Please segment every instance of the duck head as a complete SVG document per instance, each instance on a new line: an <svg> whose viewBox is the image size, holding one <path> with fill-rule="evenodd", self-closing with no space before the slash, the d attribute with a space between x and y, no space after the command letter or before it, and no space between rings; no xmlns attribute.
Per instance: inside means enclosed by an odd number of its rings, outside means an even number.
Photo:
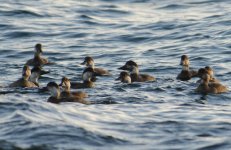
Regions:
<svg viewBox="0 0 231 150"><path fill-rule="evenodd" d="M186 55L182 55L181 58L180 65L185 66L189 66L190 62L189 61L189 57Z"/></svg>
<svg viewBox="0 0 231 150"><path fill-rule="evenodd" d="M114 79L118 81L119 80L124 83L131 83L131 78L129 74L130 73L128 73L124 71L123 72L122 71L117 79Z"/></svg>
<svg viewBox="0 0 231 150"><path fill-rule="evenodd" d="M211 77L215 76L214 75L214 72L212 68L210 66L206 66L205 68L210 76Z"/></svg>
<svg viewBox="0 0 231 150"><path fill-rule="evenodd" d="M86 58L85 56L84 62L81 63L81 65L87 65L85 66L90 67L94 68L94 61L92 57L88 56Z"/></svg>
<svg viewBox="0 0 231 150"><path fill-rule="evenodd" d="M94 70L94 69L90 67L88 68L87 68L83 71L82 76L83 81L87 81L94 82L96 80L96 76L98 76L98 75Z"/></svg>
<svg viewBox="0 0 231 150"><path fill-rule="evenodd" d="M57 83L53 82L49 82L46 87L50 93L52 97L59 98L60 96L60 89Z"/></svg>
<svg viewBox="0 0 231 150"><path fill-rule="evenodd" d="M125 65L117 69L125 70L129 70L127 71L133 72L131 71L135 68L138 68L138 66L134 61L130 60L128 61L127 61Z"/></svg>
<svg viewBox="0 0 231 150"><path fill-rule="evenodd" d="M42 44L39 43L35 45L35 56L39 56L43 53L42 48Z"/></svg>
<svg viewBox="0 0 231 150"><path fill-rule="evenodd" d="M60 84L58 85L64 88L65 89L70 90L71 84L70 80L66 77L63 77Z"/></svg>

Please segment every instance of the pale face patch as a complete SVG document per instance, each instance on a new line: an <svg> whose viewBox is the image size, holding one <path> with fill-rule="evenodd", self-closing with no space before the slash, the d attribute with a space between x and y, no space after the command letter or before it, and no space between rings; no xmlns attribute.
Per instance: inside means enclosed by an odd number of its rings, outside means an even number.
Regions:
<svg viewBox="0 0 231 150"><path fill-rule="evenodd" d="M130 76L125 76L124 81L126 83L131 83L131 79Z"/></svg>
<svg viewBox="0 0 231 150"><path fill-rule="evenodd" d="M66 80L64 84L64 85L66 89L70 89L71 85L70 81L68 81ZM62 84L62 86L63 86L63 85Z"/></svg>
<svg viewBox="0 0 231 150"><path fill-rule="evenodd" d="M82 77L84 81L90 81L90 80L92 77L92 72L85 72Z"/></svg>
<svg viewBox="0 0 231 150"><path fill-rule="evenodd" d="M135 66L131 66L131 73L134 74L139 74L139 71L137 67Z"/></svg>
<svg viewBox="0 0 231 150"><path fill-rule="evenodd" d="M188 71L189 70L189 66L185 65L183 65L182 68L183 71Z"/></svg>
<svg viewBox="0 0 231 150"><path fill-rule="evenodd" d="M186 60L181 60L181 65L184 65L182 66L187 65L189 66L190 64L189 59L184 59Z"/></svg>
<svg viewBox="0 0 231 150"><path fill-rule="evenodd" d="M55 87L48 87L48 89L52 97L59 97L60 96L60 92L59 89L58 89Z"/></svg>
<svg viewBox="0 0 231 150"><path fill-rule="evenodd" d="M91 67L94 68L94 62L95 61L91 60L87 62L86 65L87 67Z"/></svg>
<svg viewBox="0 0 231 150"><path fill-rule="evenodd" d="M29 80L32 82L37 83L38 82L39 74L35 72L33 72L30 76Z"/></svg>

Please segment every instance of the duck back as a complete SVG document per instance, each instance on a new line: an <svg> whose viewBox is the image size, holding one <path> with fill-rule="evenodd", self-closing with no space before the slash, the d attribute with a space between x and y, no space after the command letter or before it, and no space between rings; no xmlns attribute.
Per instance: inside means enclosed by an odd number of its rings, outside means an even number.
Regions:
<svg viewBox="0 0 231 150"><path fill-rule="evenodd" d="M217 93L223 93L228 91L227 87L219 83L215 82L213 83L209 83L209 87L211 88L215 88L217 91Z"/></svg>
<svg viewBox="0 0 231 150"><path fill-rule="evenodd" d="M187 81L191 79L192 77L192 73L191 75L190 71L188 71L182 70L180 74L178 74L177 78L178 80Z"/></svg>
<svg viewBox="0 0 231 150"><path fill-rule="evenodd" d="M95 71L97 75L101 76L105 76L110 75L109 71L106 70L101 68L94 68L94 72Z"/></svg>
<svg viewBox="0 0 231 150"><path fill-rule="evenodd" d="M9 85L9 87L24 87L22 88L29 87L39 87L32 82L27 80L26 80L22 78Z"/></svg>
<svg viewBox="0 0 231 150"><path fill-rule="evenodd" d="M134 74L130 74L130 75L132 82L142 82L149 81L153 81L156 79L154 77L146 74L140 74L132 73Z"/></svg>
<svg viewBox="0 0 231 150"><path fill-rule="evenodd" d="M84 83L76 82L71 82L71 88L76 89L89 88L93 88L95 84L93 84L95 83L90 81L88 82L82 82Z"/></svg>

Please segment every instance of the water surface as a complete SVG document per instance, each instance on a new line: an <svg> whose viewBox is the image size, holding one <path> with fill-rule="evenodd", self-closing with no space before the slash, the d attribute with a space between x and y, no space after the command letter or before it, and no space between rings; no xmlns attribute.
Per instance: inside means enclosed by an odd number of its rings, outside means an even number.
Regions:
<svg viewBox="0 0 231 150"><path fill-rule="evenodd" d="M68 0L46 0L32 1L3 0L0 5L0 40L1 44L0 51L1 86L0 93L0 147L4 149L13 149L17 148L28 149L144 149L231 149L231 110L231 92L220 95L212 95L204 96L194 93L197 79L193 79L187 82L177 81L176 77L181 69L179 65L180 57L183 53L189 55L192 69L197 69L209 65L215 70L215 75L224 85L231 87L230 79L231 69L230 53L231 23L231 2L227 0L167 0L163 1L149 0L86 0L82 1ZM52 73L43 76L39 81L42 87L51 81L59 82L64 75L73 80L80 81L83 68L80 64L85 56L90 55L95 59L96 66L106 68L113 74L109 77L99 77L95 88L81 90L89 93L89 101L104 102L108 104L86 105L75 103L66 103L58 105L46 103L50 93L42 93L35 89L11 89L4 87L21 77L21 69L27 60L33 57L33 48L36 43L42 43L44 47L44 56L56 64L43 67ZM137 61L141 72L151 74L157 78L157 82L137 83L126 85L114 81L120 72L117 68L129 60Z"/></svg>

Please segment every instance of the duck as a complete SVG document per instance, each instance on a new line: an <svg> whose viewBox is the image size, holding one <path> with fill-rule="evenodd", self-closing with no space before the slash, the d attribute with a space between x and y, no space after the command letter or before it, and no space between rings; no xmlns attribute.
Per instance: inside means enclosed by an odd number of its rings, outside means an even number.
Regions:
<svg viewBox="0 0 231 150"><path fill-rule="evenodd" d="M211 67L207 66L204 68L200 68L198 71L198 76L200 79L196 82L199 83L200 83L202 79L203 74L207 73L210 77L209 83L210 82L219 82L217 83L221 82L214 77L213 76L214 72L213 74L213 69Z"/></svg>
<svg viewBox="0 0 231 150"><path fill-rule="evenodd" d="M122 71L117 79L114 80L118 81L119 80L123 83L131 83L131 78L128 72Z"/></svg>
<svg viewBox="0 0 231 150"><path fill-rule="evenodd" d="M182 54L181 59L180 65L182 66L182 70L177 76L177 78L178 80L187 81L194 77L197 77L197 73L198 75L197 71L191 70L189 68L190 61L189 63L189 57L187 55L183 55Z"/></svg>
<svg viewBox="0 0 231 150"><path fill-rule="evenodd" d="M128 61L127 61L125 65L117 69L126 70L128 70L130 73L131 82L143 82L150 81L154 81L156 80L155 77L152 76L147 74L139 74L139 71L137 63L133 62L135 61L130 60Z"/></svg>
<svg viewBox="0 0 231 150"><path fill-rule="evenodd" d="M47 87L47 88L51 95L48 99L47 101L53 103L58 104L62 102L76 102L84 104L91 104L90 102L78 97L75 97L71 95L64 97L61 96L61 94L60 89L58 84L54 82L49 82L46 87Z"/></svg>
<svg viewBox="0 0 231 150"><path fill-rule="evenodd" d="M31 71L28 65L25 65L23 68L22 74L22 78L21 78L14 82L9 85L9 87L21 87L26 88L24 87L31 88L38 87L36 84L30 81L29 80L30 74L31 76Z"/></svg>
<svg viewBox="0 0 231 150"><path fill-rule="evenodd" d="M38 66L36 66L31 69L31 74L29 78L29 81L33 82L35 85L39 87L39 85L38 80L41 74L41 70L42 71L40 67Z"/></svg>
<svg viewBox="0 0 231 150"><path fill-rule="evenodd" d="M71 86L71 82L70 81L67 77L63 77L59 86L60 86L64 89L61 93L61 97L71 97L69 96L75 97L82 98L86 98L89 96L84 92L80 92L82 91L78 92L71 92L70 90Z"/></svg>
<svg viewBox="0 0 231 150"><path fill-rule="evenodd" d="M39 43L35 45L35 49L34 58L27 61L26 64L26 65L35 66L41 66L49 63L48 59L44 58L41 57L42 53L43 53L42 49L42 45L43 44Z"/></svg>
<svg viewBox="0 0 231 150"><path fill-rule="evenodd" d="M90 67L88 68L87 68L83 71L82 76L82 78L83 82L71 82L71 88L74 89L90 88L94 88L95 87L95 83L94 82L96 79L96 77L95 77L97 73L95 73L94 69Z"/></svg>
<svg viewBox="0 0 231 150"><path fill-rule="evenodd" d="M95 66L93 58L89 56L88 56L84 58L84 62L81 63L81 65L86 65L86 67L90 67L93 68L97 76L107 76L111 75L108 70L106 70L102 68L95 68Z"/></svg>
<svg viewBox="0 0 231 150"><path fill-rule="evenodd" d="M205 68L210 76L210 82L219 82L219 80L218 80L214 77L214 73L213 69L209 66L206 66Z"/></svg>
<svg viewBox="0 0 231 150"><path fill-rule="evenodd" d="M222 83L213 82L209 82L211 77L210 76L209 74L205 73L202 75L202 79L200 84L195 91L202 94L207 94L211 93L212 94L216 94L228 92L228 91L227 87L221 84Z"/></svg>

